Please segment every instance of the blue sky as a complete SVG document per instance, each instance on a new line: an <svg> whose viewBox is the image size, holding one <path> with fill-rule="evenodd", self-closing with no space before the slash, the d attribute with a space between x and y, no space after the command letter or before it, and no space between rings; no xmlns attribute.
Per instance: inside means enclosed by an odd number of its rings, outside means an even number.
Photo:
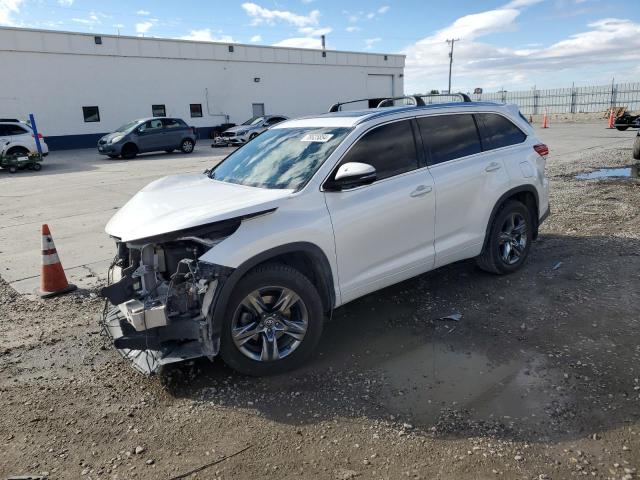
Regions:
<svg viewBox="0 0 640 480"><path fill-rule="evenodd" d="M467 91L479 86L488 91L554 87L610 83L613 76L620 81L640 80L640 0L619 1L607 0L458 0L454 2L409 0L275 0L225 1L185 0L179 1L138 0L0 0L0 25L75 31L216 41L319 48L321 34L326 34L329 49L407 54L405 92L410 93L446 88L448 63L446 38L459 38L454 57L453 89Z"/></svg>

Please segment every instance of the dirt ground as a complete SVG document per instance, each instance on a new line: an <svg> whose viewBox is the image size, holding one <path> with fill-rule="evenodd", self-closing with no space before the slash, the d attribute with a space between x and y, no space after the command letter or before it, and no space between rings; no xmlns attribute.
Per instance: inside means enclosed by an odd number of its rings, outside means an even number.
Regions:
<svg viewBox="0 0 640 480"><path fill-rule="evenodd" d="M480 272L471 261L457 263L368 296L338 309L326 326L317 356L292 374L260 379L240 377L219 362L197 361L168 367L159 376L144 378L123 361L100 334L96 318L104 303L88 290L46 302L17 295L5 282L0 283L0 477L46 473L50 478L239 479L281 478L360 479L435 478L476 479L492 478L561 479L578 477L639 479L640 454L640 179L579 180L574 175L603 167L622 167L632 164L630 142L618 146L577 152L548 162L553 213L543 227L526 267L512 276L498 277ZM458 321L438 319L454 312L462 315ZM203 466L208 467L188 477L182 475Z"/></svg>

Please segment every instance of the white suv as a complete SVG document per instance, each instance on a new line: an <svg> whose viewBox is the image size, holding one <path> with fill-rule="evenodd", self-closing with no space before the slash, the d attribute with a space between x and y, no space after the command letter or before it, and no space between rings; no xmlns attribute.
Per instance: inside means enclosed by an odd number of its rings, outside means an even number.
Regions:
<svg viewBox="0 0 640 480"><path fill-rule="evenodd" d="M282 122L237 150L206 174L170 176L153 182L136 194L110 221L105 230L116 240L118 251L114 264L121 272L121 280L104 288L103 295L115 306L107 310L102 322L118 349L142 371L153 372L162 364L200 356L214 357L219 354L230 367L249 375L271 374L296 367L309 357L320 338L324 320L332 309L369 293L453 262L475 257L480 268L499 275L514 272L523 265L543 219L548 215L548 182L544 173L547 150L515 106L463 102L339 112Z"/></svg>
<svg viewBox="0 0 640 480"><path fill-rule="evenodd" d="M30 153L37 153L37 147L33 131L29 125L16 119L0 119L0 156L5 155L26 155ZM42 150L43 155L47 155L49 151L47 145L42 138L42 134L38 134Z"/></svg>

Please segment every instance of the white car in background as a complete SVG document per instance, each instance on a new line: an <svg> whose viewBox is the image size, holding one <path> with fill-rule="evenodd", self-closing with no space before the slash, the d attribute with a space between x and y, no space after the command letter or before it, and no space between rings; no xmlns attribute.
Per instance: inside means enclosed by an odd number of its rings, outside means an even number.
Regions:
<svg viewBox="0 0 640 480"><path fill-rule="evenodd" d="M319 341L325 319L334 308L386 287L453 262L474 258L481 269L496 274L510 274L523 266L542 221L549 215L548 189L545 167L548 150L514 105L464 101L455 103L345 111L281 122L230 155L206 173L165 177L146 186L116 213L105 228L118 244L113 266L121 270L121 280L101 290L114 307L106 309L102 323L114 340L115 347L142 371L153 372L163 364L201 356L212 358L219 354L234 370L251 375L272 374L300 366L311 354Z"/></svg>
<svg viewBox="0 0 640 480"><path fill-rule="evenodd" d="M25 155L38 152L34 133L29 125L16 119L0 119L0 155L12 156L15 155ZM47 144L45 143L41 134L38 134L43 154L45 157L49 152Z"/></svg>
<svg viewBox="0 0 640 480"><path fill-rule="evenodd" d="M267 115L254 117L248 120L242 124L225 130L220 136L215 138L214 145L241 145L256 137L271 127L288 119L288 117L281 115Z"/></svg>

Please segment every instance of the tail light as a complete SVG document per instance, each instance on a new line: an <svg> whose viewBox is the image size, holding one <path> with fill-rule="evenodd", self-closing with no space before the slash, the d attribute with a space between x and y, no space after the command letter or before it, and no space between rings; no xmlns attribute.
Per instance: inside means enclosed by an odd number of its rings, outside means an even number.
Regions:
<svg viewBox="0 0 640 480"><path fill-rule="evenodd" d="M43 137L41 133L37 133L39 134L37 135L39 139L43 139ZM33 137L35 138L35 136L33 133L32 136Z"/></svg>
<svg viewBox="0 0 640 480"><path fill-rule="evenodd" d="M549 153L549 149L547 145L545 144L538 144L532 147L540 156L544 157L548 155Z"/></svg>

